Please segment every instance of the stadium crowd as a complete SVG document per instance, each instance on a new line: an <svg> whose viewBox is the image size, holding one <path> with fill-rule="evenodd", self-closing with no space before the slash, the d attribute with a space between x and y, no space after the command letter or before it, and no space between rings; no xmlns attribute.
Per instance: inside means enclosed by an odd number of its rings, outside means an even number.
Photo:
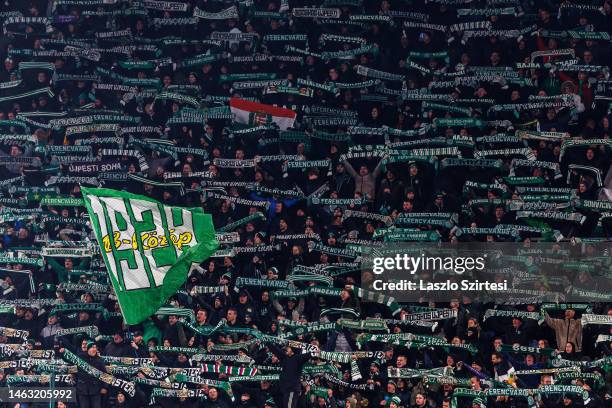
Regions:
<svg viewBox="0 0 612 408"><path fill-rule="evenodd" d="M612 404L612 310L609 292L591 292L592 302L543 303L535 299L493 305L465 295L437 303L403 303L361 289L360 251L369 247L408 242L572 242L578 245L609 242L612 231L611 115L612 85L609 76L612 1L450 0L247 0L241 1L6 0L1 4L0 79L0 387L76 387L77 402L53 401L53 407L103 407L303 408L608 407ZM169 205L199 207L212 215L221 249L191 272L184 287L157 314L138 326L125 326L81 198L80 186L99 186L148 196ZM48 407L49 403L1 403L8 407ZM597 260L610 271L608 251Z"/></svg>

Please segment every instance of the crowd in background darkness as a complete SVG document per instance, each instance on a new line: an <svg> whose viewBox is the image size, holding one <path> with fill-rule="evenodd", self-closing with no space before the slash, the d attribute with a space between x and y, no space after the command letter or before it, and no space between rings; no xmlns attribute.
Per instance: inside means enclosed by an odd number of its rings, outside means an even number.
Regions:
<svg viewBox="0 0 612 408"><path fill-rule="evenodd" d="M610 137L612 1L452 0L247 0L243 1L5 0L0 6L0 228L0 386L41 386L29 376L51 372L35 365L18 365L34 350L53 350L56 360L68 349L96 369L112 372L104 356L146 359L158 367L195 368L207 365L259 368L254 375L281 374L278 379L227 381L233 374L203 370L199 378L229 382L232 389L180 380L176 375L154 376L132 361L133 373L117 369L112 375L136 383L134 396L79 369L73 375L79 403L54 402L54 406L113 407L297 408L608 407L612 404L612 361L612 326L608 323L583 325L582 314L612 315L608 293L588 304L542 308L541 304L495 306L466 297L435 304L401 304L401 311L356 295L361 269L338 274L329 282L340 295L274 296L277 286L236 286L237 278L288 281L299 269L354 262L347 250L355 246L394 241L491 242L549 241L608 242L612 234L612 144ZM169 205L201 207L213 217L215 228L227 234L219 253L191 272L183 289L169 300L169 307L193 310L195 327L230 327L204 335L188 328L183 314L158 315L137 326L125 326L98 253L77 257L44 256L46 246L91 248L92 235L84 206L59 199L81 198L80 185L106 187L148 196ZM389 332L439 337L446 347L427 342L415 348L405 342L361 342L368 330L338 325L333 329L290 335L298 327L340 319L387 319ZM228 106L231 97L292 109L298 115L291 129L281 131L269 117L254 117L255 123L237 123ZM277 337L287 336L325 352L382 351L374 357L339 362L270 342L253 342L253 334L247 328ZM584 392L546 392L523 395L456 394L458 389L535 389L560 384L579 386ZM404 324L399 321L416 312L455 309L457 317ZM152 395L164 383L204 391L197 396ZM579 374L563 377L551 360L573 360ZM484 317L490 309L541 313L541 320L522 313ZM98 333L57 334L58 330L95 326ZM64 312L56 304L100 304ZM252 357L252 364L222 359L226 354ZM220 354L218 361L196 361L193 355ZM306 8L329 10L325 17L311 18ZM319 279L295 281L298 288L320 285ZM223 287L217 293L197 293L193 287ZM510 352L500 345L533 347L527 351ZM417 370L397 379L392 368ZM21 403L20 408L50 405L42 403ZM23 337L8 329L26 330Z"/></svg>

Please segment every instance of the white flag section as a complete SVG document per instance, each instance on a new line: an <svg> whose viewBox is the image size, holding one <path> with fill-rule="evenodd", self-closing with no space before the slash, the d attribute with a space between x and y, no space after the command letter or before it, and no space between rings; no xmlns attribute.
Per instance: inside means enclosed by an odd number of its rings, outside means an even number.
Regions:
<svg viewBox="0 0 612 408"><path fill-rule="evenodd" d="M230 107L234 122L252 125L262 125L274 123L282 130L286 130L293 126L296 117L296 113L290 109L275 107L271 105L267 105L238 98L230 98Z"/></svg>

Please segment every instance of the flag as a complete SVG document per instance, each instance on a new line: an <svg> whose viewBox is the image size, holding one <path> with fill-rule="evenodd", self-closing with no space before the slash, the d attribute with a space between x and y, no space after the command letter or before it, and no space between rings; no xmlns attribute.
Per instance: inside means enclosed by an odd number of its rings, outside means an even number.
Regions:
<svg viewBox="0 0 612 408"><path fill-rule="evenodd" d="M282 130L286 130L292 126L296 118L296 113L292 110L259 103L237 98L230 98L230 107L234 122L253 125L262 125L274 123Z"/></svg>
<svg viewBox="0 0 612 408"><path fill-rule="evenodd" d="M211 216L204 213L201 208L185 208L168 206L147 197L109 189L80 187L97 241L126 323L131 325L140 323L153 314L182 286L192 268L198 265L206 259L218 248Z"/></svg>

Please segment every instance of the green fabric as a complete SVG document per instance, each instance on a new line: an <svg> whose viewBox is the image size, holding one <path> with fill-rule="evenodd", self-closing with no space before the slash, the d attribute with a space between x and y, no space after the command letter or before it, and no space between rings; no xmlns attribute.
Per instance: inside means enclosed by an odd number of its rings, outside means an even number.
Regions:
<svg viewBox="0 0 612 408"><path fill-rule="evenodd" d="M150 198L116 190L82 188L85 204L120 306L127 324L138 324L156 312L178 289L185 281L192 266L202 262L215 252L218 246L211 216L204 213L201 208L183 208L166 206Z"/></svg>
<svg viewBox="0 0 612 408"><path fill-rule="evenodd" d="M149 320L143 322L143 340L145 344L148 344L149 340L154 339L156 342L156 344L162 344L162 334L161 330L157 327L153 321Z"/></svg>

